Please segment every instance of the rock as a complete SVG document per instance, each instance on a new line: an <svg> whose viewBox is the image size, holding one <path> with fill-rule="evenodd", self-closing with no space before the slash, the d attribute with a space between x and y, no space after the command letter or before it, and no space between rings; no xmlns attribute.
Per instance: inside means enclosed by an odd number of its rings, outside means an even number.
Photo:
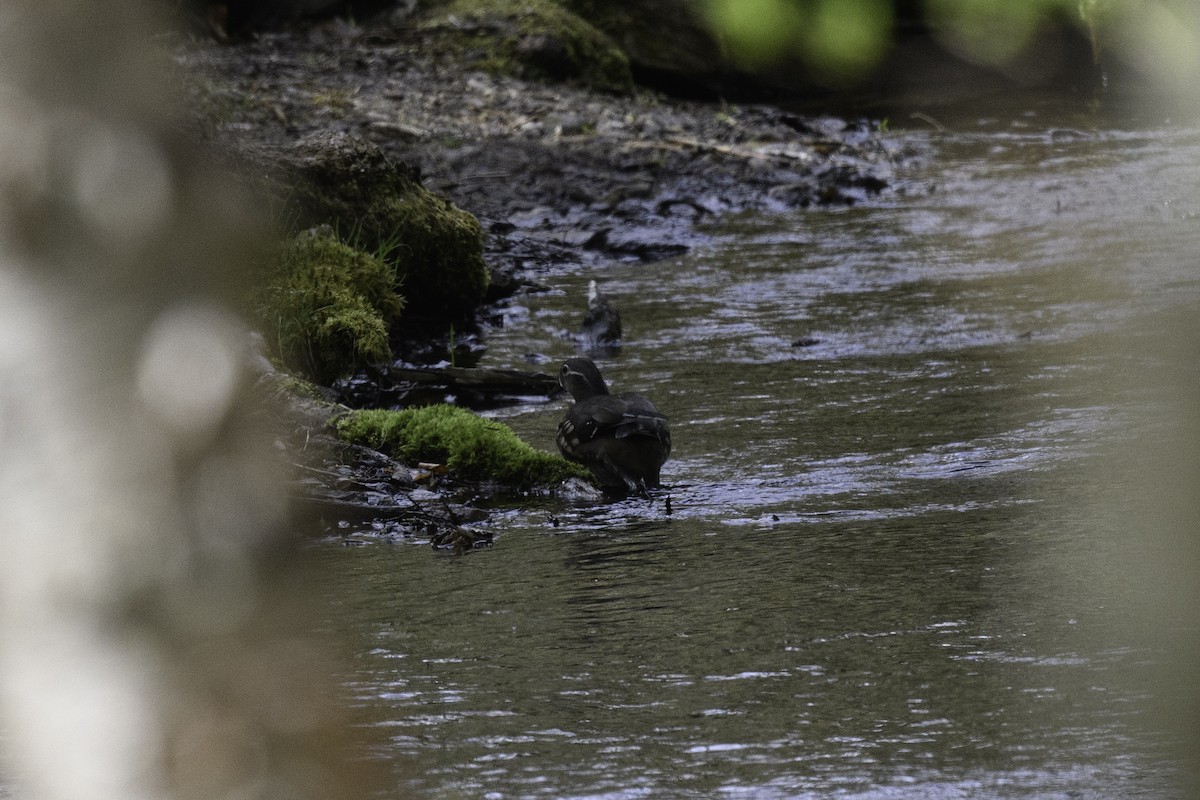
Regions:
<svg viewBox="0 0 1200 800"><path fill-rule="evenodd" d="M626 93L632 92L633 82L627 56L610 38L582 18L552 0L526 0L518 4L505 0L454 0L432 10L418 27L437 49L452 51L467 60L477 60L491 70L528 78L561 81L575 81L602 90Z"/></svg>
<svg viewBox="0 0 1200 800"><path fill-rule="evenodd" d="M556 495L565 500L575 502L598 502L605 499L605 495L592 484L580 478L571 478L561 484L556 491Z"/></svg>
<svg viewBox="0 0 1200 800"><path fill-rule="evenodd" d="M547 126L558 136L574 136L582 134L590 127L594 128L594 123L590 122L583 114L570 111L551 114L545 120Z"/></svg>
<svg viewBox="0 0 1200 800"><path fill-rule="evenodd" d="M711 93L731 72L720 44L704 20L702 4L693 0L569 0L568 6L608 35L623 51L642 80L663 88L673 89L684 94Z"/></svg>
<svg viewBox="0 0 1200 800"><path fill-rule="evenodd" d="M606 235L587 243L588 247L619 256L632 257L645 262L651 262L679 255L687 252L689 246L683 243L669 240L669 233L666 229L650 225L632 225L609 231Z"/></svg>

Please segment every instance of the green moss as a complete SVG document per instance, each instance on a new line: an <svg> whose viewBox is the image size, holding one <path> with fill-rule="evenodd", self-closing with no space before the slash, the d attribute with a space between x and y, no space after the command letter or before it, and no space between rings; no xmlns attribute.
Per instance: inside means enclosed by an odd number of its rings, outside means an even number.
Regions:
<svg viewBox="0 0 1200 800"><path fill-rule="evenodd" d="M288 202L299 225L337 224L346 239L380 256L403 282L409 308L425 318L456 319L468 317L484 299L490 279L483 257L483 231L476 217L423 188L414 173L402 164L393 163L377 148L365 142L339 138L329 142L317 142L298 169Z"/></svg>
<svg viewBox="0 0 1200 800"><path fill-rule="evenodd" d="M420 26L427 33L436 34L435 46L465 53L482 48L481 65L501 73L552 80L574 80L602 90L627 93L634 88L628 57L609 37L583 19L552 0L455 0L438 8Z"/></svg>
<svg viewBox="0 0 1200 800"><path fill-rule="evenodd" d="M525 488L556 483L571 477L590 478L586 470L557 456L533 449L502 423L485 419L462 408L446 405L398 410L355 410L336 422L339 437L348 441L388 450L398 457L411 462L426 461L445 463L453 475L468 480L494 480L507 485Z"/></svg>
<svg viewBox="0 0 1200 800"><path fill-rule="evenodd" d="M327 390L323 390L320 386L296 375L285 372L277 372L272 386L279 394L322 403L329 403L330 399Z"/></svg>
<svg viewBox="0 0 1200 800"><path fill-rule="evenodd" d="M388 338L389 328L403 310L404 300L396 291L397 279L394 271L379 259L341 243L329 235L308 232L282 244L274 262L266 270L260 286L252 298L255 313L272 348L287 367L322 383L360 366L390 359Z"/></svg>
<svg viewBox="0 0 1200 800"><path fill-rule="evenodd" d="M482 227L475 216L456 207L447 200L423 189L382 201L377 213L379 219L395 221L394 240L379 241L377 246L385 260L392 264L397 274L404 282L406 295L412 299L411 307L421 309L424 314L440 317L461 318L473 311L483 299L489 286L489 274L482 256Z"/></svg>

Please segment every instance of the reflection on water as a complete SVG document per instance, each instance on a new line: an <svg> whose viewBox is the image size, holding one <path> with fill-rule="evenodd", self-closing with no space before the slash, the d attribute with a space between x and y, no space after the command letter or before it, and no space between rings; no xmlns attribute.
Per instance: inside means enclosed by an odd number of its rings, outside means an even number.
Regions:
<svg viewBox="0 0 1200 800"><path fill-rule="evenodd" d="M672 418L676 451L664 472L673 505L637 499L604 505L501 508L496 547L464 558L442 558L416 546L320 547L337 626L351 631L359 656L349 689L381 736L376 756L395 764L396 797L1170 797L1169 764L1138 679L1156 654L1121 621L1126 589L1100 567L1125 532L1092 505L1089 482L1111 446L1137 434L1129 409L1148 399L1120 379L1146 318L1195 298L1200 135L1193 131L1093 131L1063 136L1033 116L1019 125L913 140L936 154L898 195L879 206L737 220L712 233L713 247L666 263L614 265L599 277L622 311L628 340L620 357L601 365L615 388L643 391ZM521 325L493 333L488 361L510 367L533 349L557 359L571 353L563 334L578 325L589 274L555 277L555 292L531 298ZM550 450L562 404L505 411L521 436Z"/></svg>

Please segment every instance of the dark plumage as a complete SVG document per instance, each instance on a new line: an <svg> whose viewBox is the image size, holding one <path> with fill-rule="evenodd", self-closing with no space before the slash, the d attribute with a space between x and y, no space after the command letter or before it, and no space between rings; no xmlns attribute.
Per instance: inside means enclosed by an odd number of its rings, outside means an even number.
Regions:
<svg viewBox="0 0 1200 800"><path fill-rule="evenodd" d="M661 467L671 452L671 439L667 418L647 399L639 395L627 393L611 395L596 365L586 358L571 358L564 363L559 374L559 383L571 393L575 402L557 429L557 444L564 457L588 467L606 492L619 494L659 487Z"/></svg>
<svg viewBox="0 0 1200 800"><path fill-rule="evenodd" d="M578 341L582 351L591 354L595 353L600 355L611 354L619 350L622 333L622 326L619 312L606 296L599 291L596 281L589 281L588 295L588 304Z"/></svg>

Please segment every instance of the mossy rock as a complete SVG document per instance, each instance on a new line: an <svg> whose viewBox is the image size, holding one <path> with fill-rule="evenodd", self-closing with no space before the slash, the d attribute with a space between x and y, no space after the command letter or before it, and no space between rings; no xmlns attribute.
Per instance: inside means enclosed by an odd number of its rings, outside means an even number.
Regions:
<svg viewBox="0 0 1200 800"><path fill-rule="evenodd" d="M731 70L718 33L707 19L707 4L698 0L563 0L565 6L603 32L623 50L634 69L647 71L659 77L660 82L676 85L682 89L692 86L714 85Z"/></svg>
<svg viewBox="0 0 1200 800"><path fill-rule="evenodd" d="M404 283L405 293L410 300L410 309L420 309L420 315L443 319L465 319L483 302L489 286L490 276L482 255L483 241L482 228L477 218L443 198L422 190L379 200L377 209L372 210L382 220L403 220L403 225L393 230L393 238L380 241L378 247L385 260L392 264Z"/></svg>
<svg viewBox="0 0 1200 800"><path fill-rule="evenodd" d="M336 423L338 435L344 440L384 450L408 462L426 461L444 463L455 477L475 481L495 481L518 489L555 484L572 477L591 479L586 470L558 456L536 450L521 440L510 428L499 422L485 419L464 409L449 404L399 410L359 410L342 417Z"/></svg>
<svg viewBox="0 0 1200 800"><path fill-rule="evenodd" d="M278 163L269 169L268 191L285 203L280 215L295 229L325 224L336 226L340 239L379 256L393 268L415 315L439 321L466 319L478 308L488 290L489 276L483 257L483 231L477 218L421 186L416 170L390 159L374 144L342 134L317 134L302 141L287 152L275 155Z"/></svg>
<svg viewBox="0 0 1200 800"><path fill-rule="evenodd" d="M390 360L389 330L404 309L404 299L397 291L396 271L374 256L341 243L330 233L313 230L282 243L273 262L264 270L259 287L252 296L253 311L271 348L289 368L319 382L327 382L362 365Z"/></svg>
<svg viewBox="0 0 1200 800"><path fill-rule="evenodd" d="M607 92L630 93L634 88L628 57L609 37L588 22L553 0L454 0L446 4L440 4L421 22L420 29L433 38L435 47L468 55L473 51L480 51L480 66L502 73L528 78L576 81Z"/></svg>

